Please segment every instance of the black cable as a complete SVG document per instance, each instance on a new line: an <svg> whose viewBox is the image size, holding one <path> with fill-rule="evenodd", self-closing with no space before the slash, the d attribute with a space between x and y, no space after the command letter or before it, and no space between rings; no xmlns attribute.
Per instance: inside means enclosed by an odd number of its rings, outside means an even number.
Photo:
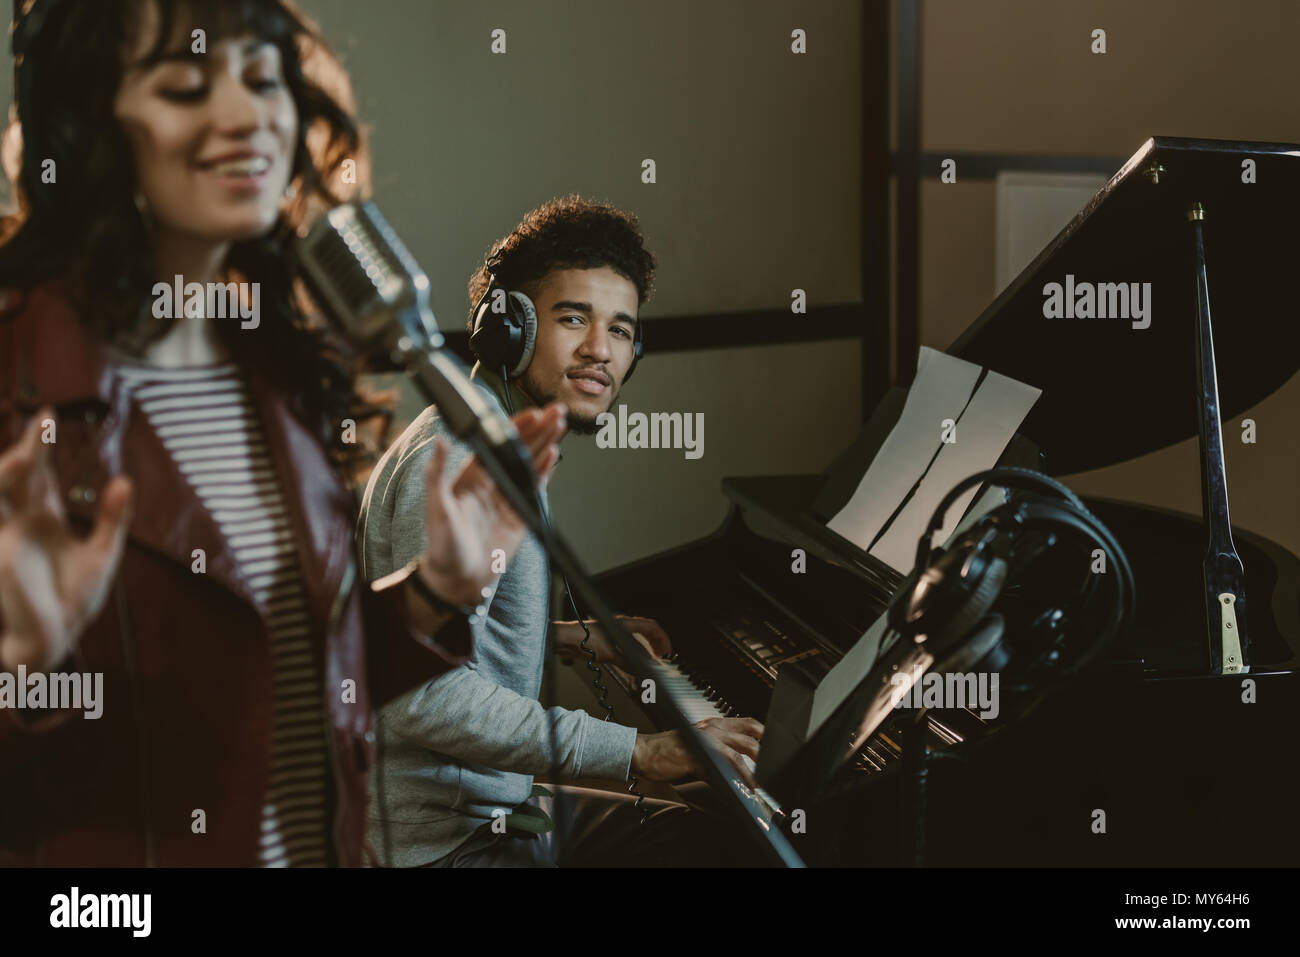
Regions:
<svg viewBox="0 0 1300 957"><path fill-rule="evenodd" d="M597 691L598 703L607 712L602 720L609 721L615 712L613 706L607 699L609 688L601 682L602 670L596 663L595 650L589 647L590 632L575 599L566 576L562 574L564 586L572 610L584 632L584 638L579 647L587 656L586 667L594 673L593 684ZM639 779L629 768L627 792L637 797L633 808L641 812L640 824L645 824L651 812L645 805L645 796L639 789Z"/></svg>

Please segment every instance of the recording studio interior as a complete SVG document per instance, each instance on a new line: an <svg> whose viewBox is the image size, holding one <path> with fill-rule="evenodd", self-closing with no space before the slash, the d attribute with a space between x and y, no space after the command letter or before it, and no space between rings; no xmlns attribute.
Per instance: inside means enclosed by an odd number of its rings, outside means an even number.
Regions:
<svg viewBox="0 0 1300 957"><path fill-rule="evenodd" d="M302 477L309 508L356 509L354 572L342 556L305 558L306 622L347 624L353 587L398 593L430 621L469 619L468 635L365 657L369 708L341 759L370 812L329 799L339 833L301 860L394 866L531 865L543 840L582 845L587 818L564 818L565 781L626 801L624 867L659 863L660 843L696 845L672 865L1146 867L1294 865L1300 851L1299 780L1283 753L1295 722L1300 643L1300 351L1294 283L1300 172L1300 6L1287 0L1042 3L1031 0L657 0L653 1L295 0L341 64L367 148L362 194L298 231L302 278L323 312L346 311L351 250L412 287L349 330L377 361L357 381L390 405L378 446L336 497ZM508 570L465 604L416 567L442 539L426 505L423 463L456 434L450 468L501 455L480 480L532 515ZM34 830L0 826L0 863L267 864L237 830L220 851L158 820L138 846L131 836L137 782L161 773L166 735L150 746L124 736L121 751L152 770L123 772L121 816L92 850L63 802ZM159 717L185 701L148 683L179 660L147 649L147 631L185 628L121 597L162 571L132 525L121 583L107 589L106 635L130 619L145 680L116 686L104 651L106 718L125 696ZM7 448L39 407L56 406L61 443L92 440L79 410L39 383L40 403L0 395ZM644 290L640 246L610 258L562 217L595 216L627 244L628 213L654 264ZM689 827L655 845L642 836L683 806L730 821L717 850ZM603 416L551 443L539 409L555 396ZM133 414L167 436L161 377L140 379ZM300 853L269 799L252 794L247 819L284 835L282 864ZM70 520L93 526L98 486L80 481ZM533 455L511 458L492 430L510 418ZM237 687L242 708L284 676L266 676ZM556 354L555 337L581 334L616 336ZM556 361L570 373L545 397L535 386ZM59 44L56 9L28 50ZM434 643L442 673L412 691ZM527 311L511 290L510 269L525 269ZM440 711L500 721L490 735ZM26 744L11 767L45 768ZM362 659L348 657L327 679L345 681ZM690 734L712 721L720 751ZM505 322L499 344L470 330ZM7 177L0 200L12 212L19 198ZM391 678L401 707L382 713ZM548 472L541 508L532 468ZM7 62L0 97L16 98ZM537 639L525 655L513 629Z"/></svg>

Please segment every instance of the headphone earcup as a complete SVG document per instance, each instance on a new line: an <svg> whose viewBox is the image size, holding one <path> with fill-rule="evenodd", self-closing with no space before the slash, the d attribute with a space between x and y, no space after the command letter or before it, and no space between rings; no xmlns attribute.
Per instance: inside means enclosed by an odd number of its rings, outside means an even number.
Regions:
<svg viewBox="0 0 1300 957"><path fill-rule="evenodd" d="M471 350L484 366L496 372L505 371L509 377L518 377L527 368L535 352L537 332L537 319L535 307L527 295L514 291L505 292L505 312L494 312L492 305L496 292L505 290L493 286L485 295L476 315L469 343Z"/></svg>
<svg viewBox="0 0 1300 957"><path fill-rule="evenodd" d="M1007 569L1005 562L990 553L989 545L997 530L992 523L997 514L995 510L969 529L945 550L934 552L920 560L898 590L888 610L891 627L907 636L924 635L928 641L937 643L947 638L956 627L966 631L980 619L996 599L1005 580ZM943 648L936 648L935 655L942 654Z"/></svg>
<svg viewBox="0 0 1300 957"><path fill-rule="evenodd" d="M484 296L476 314L473 330L470 336L470 349L486 368L499 372L504 368L512 370L515 364L514 358L518 351L521 334L511 313L516 307L507 294L505 300L505 312L497 312L492 307L497 293L506 291L493 286Z"/></svg>
<svg viewBox="0 0 1300 957"><path fill-rule="evenodd" d="M982 618L971 632L968 639L962 642L944 659L935 663L930 670L937 673L966 673L982 671L993 672L1000 671L1010 658L1002 641L1005 631L1005 621L1000 614L993 612Z"/></svg>
<svg viewBox="0 0 1300 957"><path fill-rule="evenodd" d="M502 363L509 371L510 377L515 378L523 374L533 359L536 346L538 322L535 306L527 295L518 291L510 291L509 296L515 306L513 318L516 326L520 331L517 350Z"/></svg>
<svg viewBox="0 0 1300 957"><path fill-rule="evenodd" d="M936 655L945 653L948 645L965 637L988 613L1001 593L1008 569L1007 563L1001 558L994 557L989 559L987 568L973 591L956 609L948 620L937 630L937 634L929 637L934 642Z"/></svg>
<svg viewBox="0 0 1300 957"><path fill-rule="evenodd" d="M474 356L486 366L495 368L492 337L487 320L487 315L490 311L490 291L485 293L475 313L469 339L469 346Z"/></svg>

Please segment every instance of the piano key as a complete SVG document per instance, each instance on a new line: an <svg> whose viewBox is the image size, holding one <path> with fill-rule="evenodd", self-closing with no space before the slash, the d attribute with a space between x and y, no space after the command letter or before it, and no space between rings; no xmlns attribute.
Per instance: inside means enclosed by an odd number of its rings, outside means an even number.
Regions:
<svg viewBox="0 0 1300 957"><path fill-rule="evenodd" d="M659 663L665 674L660 680L680 704L688 719L693 723L710 718L729 716L729 708L724 710L706 694L706 690L686 675L675 660L665 659ZM765 806L762 816L768 820L775 814L783 813L779 802L760 787L755 791L735 779L743 794ZM742 760L752 774L755 768L753 760L746 755L742 755Z"/></svg>

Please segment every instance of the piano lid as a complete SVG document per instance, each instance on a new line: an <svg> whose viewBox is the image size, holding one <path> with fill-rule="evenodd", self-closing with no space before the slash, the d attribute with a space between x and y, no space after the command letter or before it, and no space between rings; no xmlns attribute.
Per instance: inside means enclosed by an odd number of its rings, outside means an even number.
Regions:
<svg viewBox="0 0 1300 957"><path fill-rule="evenodd" d="M1020 431L1045 449L1047 471L1060 475L1104 466L1156 450L1197 434L1196 318L1193 232L1186 215L1193 201L1203 204L1208 283L1222 414L1233 418L1279 388L1300 366L1300 146L1158 137L1149 140L947 351L1044 390ZM1073 277L1075 301L1086 295L1081 284L1093 284L1095 316L1097 283L1149 284L1149 328L1133 328L1134 318L1045 318L1046 284L1060 283L1063 306L1068 275ZM1243 160L1254 160L1254 184L1243 183Z"/></svg>

